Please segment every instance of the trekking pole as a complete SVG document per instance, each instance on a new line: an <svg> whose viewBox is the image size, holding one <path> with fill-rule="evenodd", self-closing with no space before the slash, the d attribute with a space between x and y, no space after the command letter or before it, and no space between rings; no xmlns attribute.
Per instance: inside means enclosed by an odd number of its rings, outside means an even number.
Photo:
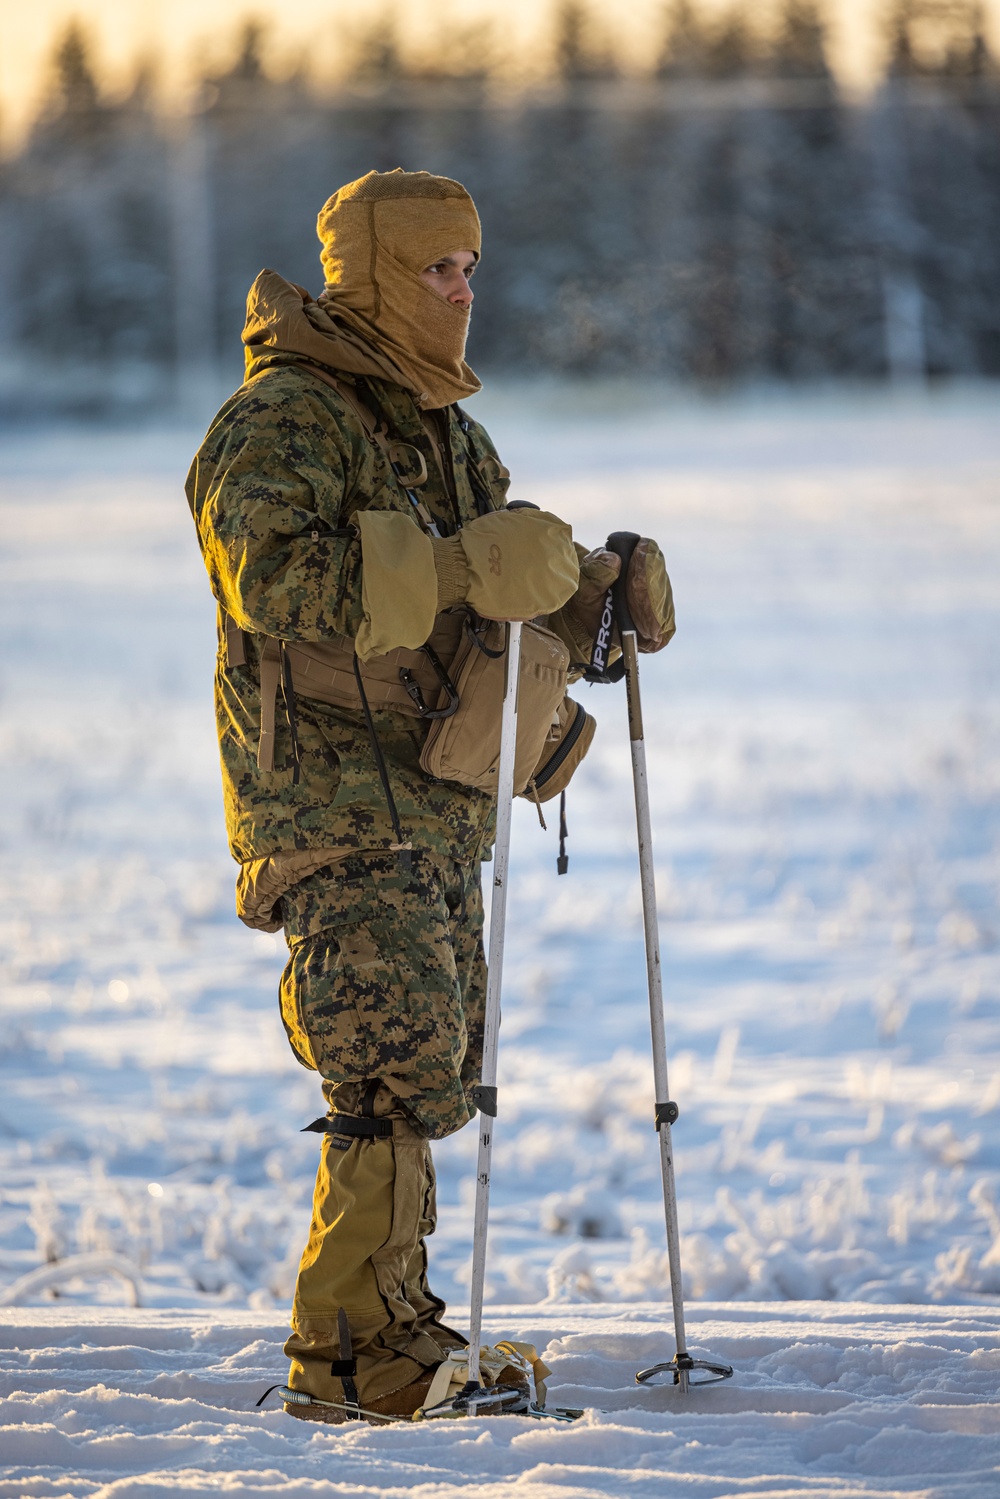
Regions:
<svg viewBox="0 0 1000 1499"><path fill-rule="evenodd" d="M636 1383L646 1383L658 1372L670 1373L684 1395L692 1384L707 1384L732 1376L731 1366L692 1359L687 1350L679 1243L679 1233L671 1129L679 1114L677 1105L670 1100L652 844L647 773L638 670L638 638L627 600L627 575L633 551L641 538L635 533L618 532L608 537L607 548L622 559L619 575L611 590L611 601L621 640L626 692L636 814L655 1093L654 1120L659 1143L670 1282L677 1352L672 1360L636 1373ZM692 1381L690 1372L696 1368L708 1370L711 1377Z"/></svg>
<svg viewBox="0 0 1000 1499"><path fill-rule="evenodd" d="M507 624L507 664L502 711L500 753L498 770L496 834L493 863L493 881L481 1083L471 1093L481 1115L477 1171L472 1272L470 1295L470 1319L468 1381L462 1393L474 1414L476 1390L481 1390L480 1351L481 1343L493 1132L497 1109L497 1064L510 840L514 783L517 716L517 702L522 624L517 621Z"/></svg>

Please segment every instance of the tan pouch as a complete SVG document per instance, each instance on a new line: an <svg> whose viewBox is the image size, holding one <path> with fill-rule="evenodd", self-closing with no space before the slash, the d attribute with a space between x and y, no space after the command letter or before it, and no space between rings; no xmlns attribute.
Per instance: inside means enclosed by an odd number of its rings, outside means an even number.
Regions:
<svg viewBox="0 0 1000 1499"><path fill-rule="evenodd" d="M557 712L557 717L547 738L537 765L522 795L540 803L550 800L565 789L591 746L596 729L596 722L577 701L565 696Z"/></svg>
<svg viewBox="0 0 1000 1499"><path fill-rule="evenodd" d="M420 759L421 768L436 778L495 792L497 784L503 695L506 669L505 626L486 621L481 636L483 650L469 630L452 664L451 677L459 697L459 709L453 716L432 722ZM565 694L570 655L568 649L554 633L531 621L522 628L514 784L515 795L523 791L538 764Z"/></svg>
<svg viewBox="0 0 1000 1499"><path fill-rule="evenodd" d="M371 709L388 709L415 717L423 717L422 708L437 705L444 696L442 677L425 650L411 651L402 648L370 658L360 670ZM361 700L354 671L354 646L348 637L336 636L324 642L284 642L284 653L295 694L334 706L360 712ZM261 725L258 749L258 769L273 772L276 711L282 673L282 643L273 637L260 636L260 660ZM451 659L461 639L465 616L464 610L439 615L428 645L446 665ZM227 614L224 622L228 667L245 663L243 635Z"/></svg>

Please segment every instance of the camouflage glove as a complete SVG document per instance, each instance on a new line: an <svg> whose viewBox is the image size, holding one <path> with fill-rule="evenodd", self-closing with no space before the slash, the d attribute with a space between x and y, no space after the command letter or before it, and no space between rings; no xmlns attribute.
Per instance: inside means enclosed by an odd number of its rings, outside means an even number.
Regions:
<svg viewBox="0 0 1000 1499"><path fill-rule="evenodd" d="M437 611L467 602L481 617L498 620L526 620L558 610L573 594L579 582L579 565L570 527L549 512L530 510L499 510L470 521L455 537L431 538L437 579Z"/></svg>
<svg viewBox="0 0 1000 1499"><path fill-rule="evenodd" d="M672 591L662 552L657 543L649 538L642 538L637 544L630 560L626 586L627 602L636 628L638 651L651 654L660 650L672 639L676 629Z"/></svg>

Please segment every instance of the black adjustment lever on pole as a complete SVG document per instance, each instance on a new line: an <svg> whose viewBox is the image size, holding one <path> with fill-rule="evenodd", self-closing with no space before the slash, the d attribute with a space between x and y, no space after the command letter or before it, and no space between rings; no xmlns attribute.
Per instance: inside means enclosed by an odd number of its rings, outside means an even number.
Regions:
<svg viewBox="0 0 1000 1499"><path fill-rule="evenodd" d="M612 643L613 627L617 626L620 635L635 628L627 602L627 575L633 553L641 538L636 532L614 532L607 538L606 549L619 557L621 564L618 576L608 592L594 644L591 665L584 677L591 682L614 683L623 679L625 673L624 660L622 656L612 665L607 664Z"/></svg>

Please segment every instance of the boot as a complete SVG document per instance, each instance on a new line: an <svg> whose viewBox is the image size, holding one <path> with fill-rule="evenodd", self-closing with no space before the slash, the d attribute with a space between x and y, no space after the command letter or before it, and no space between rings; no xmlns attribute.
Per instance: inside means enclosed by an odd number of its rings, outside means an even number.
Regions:
<svg viewBox="0 0 1000 1499"><path fill-rule="evenodd" d="M381 1417L385 1421L409 1419L420 1409L432 1409L455 1399L468 1379L467 1360L463 1350L455 1349L436 1368L427 1370L402 1388L367 1402L359 1401L359 1417L378 1426ZM538 1399L544 1400L544 1376L548 1371L529 1345L503 1343L493 1347L482 1347L480 1371L484 1386L516 1390L520 1398L515 1409L522 1409L532 1397L532 1374ZM327 1424L341 1424L357 1418L343 1403L329 1404L318 1401L310 1404L285 1404L284 1410L295 1418ZM490 1414L488 1407L482 1414Z"/></svg>
<svg viewBox="0 0 1000 1499"><path fill-rule="evenodd" d="M435 1374L435 1369L427 1369L415 1380L397 1391L373 1399L363 1410L360 1418L378 1426L380 1416L388 1420L410 1418L426 1401L428 1391ZM285 1412L298 1419L330 1424L339 1424L355 1419L348 1410L321 1404L303 1405L285 1403Z"/></svg>

